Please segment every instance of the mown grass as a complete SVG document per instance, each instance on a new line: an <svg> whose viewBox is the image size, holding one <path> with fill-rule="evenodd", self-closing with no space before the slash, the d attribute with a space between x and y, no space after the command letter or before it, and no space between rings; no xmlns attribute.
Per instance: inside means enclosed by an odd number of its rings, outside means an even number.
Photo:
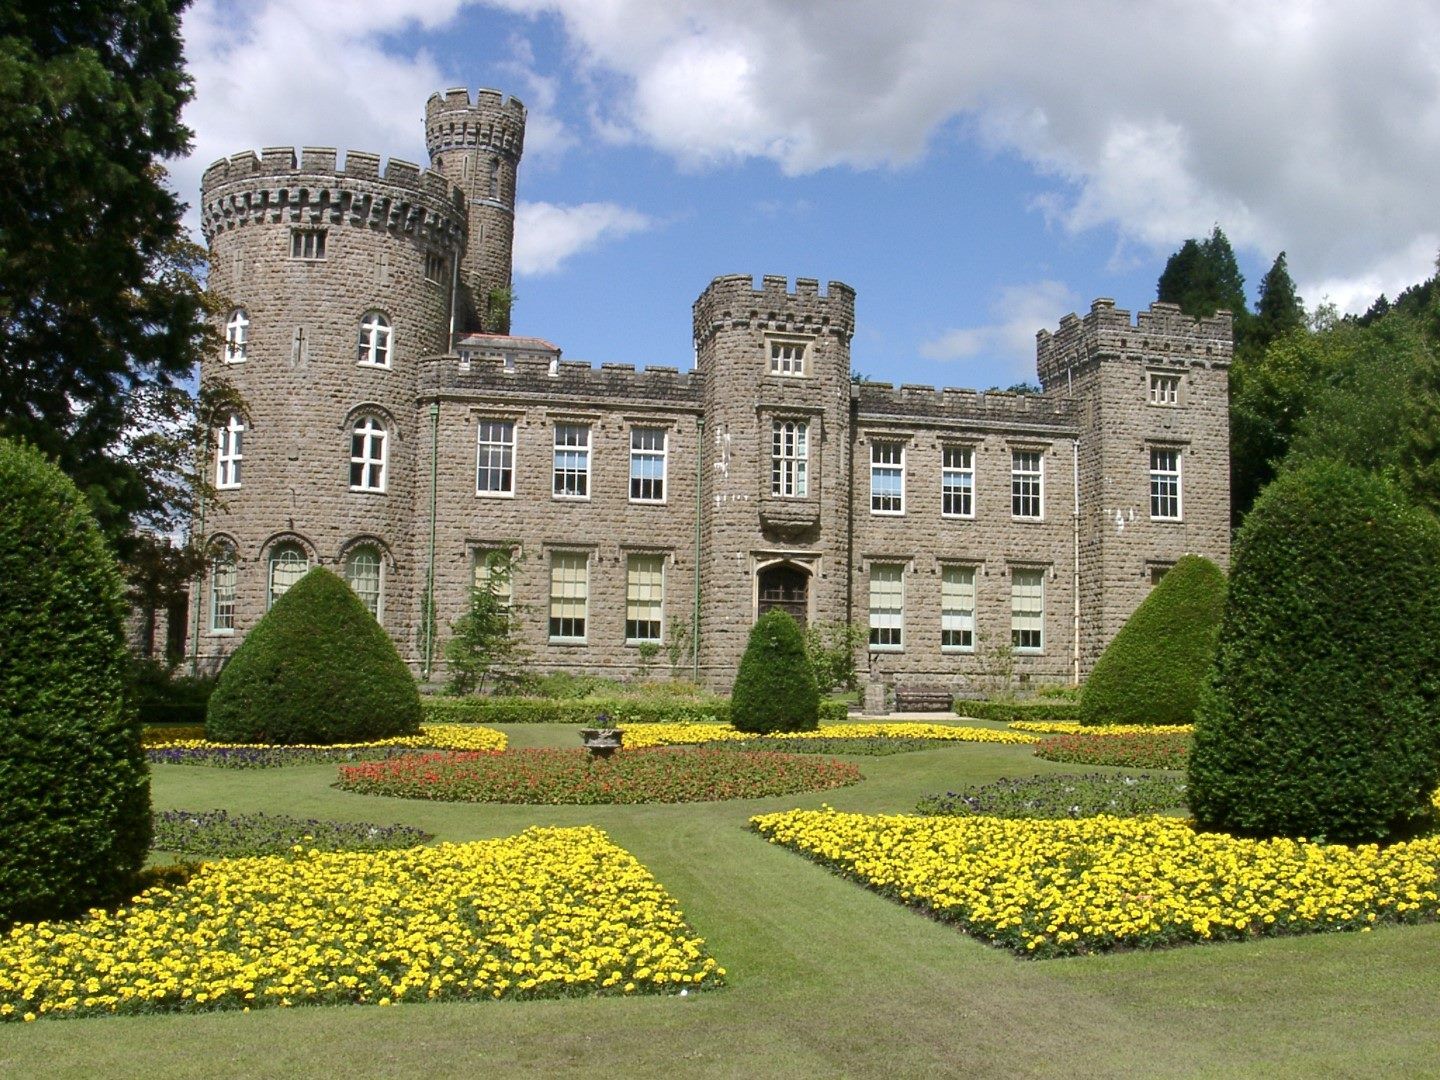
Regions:
<svg viewBox="0 0 1440 1080"><path fill-rule="evenodd" d="M728 971L729 988L697 997L296 1009L234 1014L44 1022L0 1028L0 1076L158 1077L343 1075L397 1077L469 1075L788 1076L1207 1076L1434 1075L1434 1032L1440 1028L1440 925L1040 962L1019 960L891 903L751 834L744 827L751 814L828 803L844 810L908 813L921 795L1010 776L1073 771L1075 767L1036 760L1025 747L955 743L901 756L852 758L868 779L848 789L772 799L678 805L550 807L434 803L353 795L332 789L333 765L241 773L171 765L154 770L156 808L255 810L360 821L405 822L449 841L510 834L530 824L595 824L638 857L672 893ZM535 725L510 729L513 746L577 745L576 730Z"/></svg>

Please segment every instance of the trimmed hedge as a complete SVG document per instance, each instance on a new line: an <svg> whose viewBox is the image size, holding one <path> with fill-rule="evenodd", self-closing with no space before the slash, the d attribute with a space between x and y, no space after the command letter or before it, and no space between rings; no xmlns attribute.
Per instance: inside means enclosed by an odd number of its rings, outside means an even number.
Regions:
<svg viewBox="0 0 1440 1080"><path fill-rule="evenodd" d="M1197 711L1189 776L1191 809L1202 826L1244 834L1319 837L1341 842L1384 841L1409 834L1433 820L1432 794L1440 781L1440 521L1408 504L1399 489L1376 476L1328 461L1284 472L1260 496L1239 532L1213 678Z"/></svg>
<svg viewBox="0 0 1440 1080"><path fill-rule="evenodd" d="M1063 722L1079 722L1079 702L1063 699L1036 699L1013 701L956 700L952 710L961 717L1009 723L1020 721Z"/></svg>
<svg viewBox="0 0 1440 1080"><path fill-rule="evenodd" d="M818 727L820 696L813 668L805 651L804 637L794 619L780 608L773 608L760 617L752 628L746 650L741 660L731 698L731 724L738 730L760 734L813 730Z"/></svg>
<svg viewBox="0 0 1440 1080"><path fill-rule="evenodd" d="M67 918L128 893L148 852L151 831L149 778L136 717L124 700L128 664L123 635L123 587L116 565L76 485L34 449L0 439L0 799L6 827L0 850L0 923Z"/></svg>
<svg viewBox="0 0 1440 1080"><path fill-rule="evenodd" d="M1086 725L1182 725L1192 723L1197 702L1214 660L1216 638L1224 606L1226 584L1223 571L1211 561L1193 554L1181 557L1140 604L1101 655L1082 691L1079 721Z"/></svg>
<svg viewBox="0 0 1440 1080"><path fill-rule="evenodd" d="M209 702L205 735L213 741L281 745L351 743L415 733L423 716L416 683L386 632L344 581L324 567L315 567L290 588L252 630L224 668Z"/></svg>
<svg viewBox="0 0 1440 1080"><path fill-rule="evenodd" d="M647 700L639 699L596 700L487 697L462 698L446 697L425 697L422 702L426 723L465 723L488 724L523 723L594 725L598 716L604 712L615 727L630 724L704 722L731 723L731 708L729 699L687 701L670 699ZM849 713L844 701L821 701L819 708L821 721L828 723L843 723Z"/></svg>

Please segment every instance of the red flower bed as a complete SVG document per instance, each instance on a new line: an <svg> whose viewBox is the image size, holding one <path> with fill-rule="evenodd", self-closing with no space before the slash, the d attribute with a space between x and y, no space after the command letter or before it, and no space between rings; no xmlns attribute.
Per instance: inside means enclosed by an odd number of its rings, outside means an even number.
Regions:
<svg viewBox="0 0 1440 1080"><path fill-rule="evenodd" d="M710 801L791 794L848 785L864 778L856 766L838 760L807 755L686 748L660 748L623 751L608 759L593 759L584 749L526 749L501 752L455 752L420 754L341 767L337 787L359 793L449 801L543 804L588 804Z"/></svg>
<svg viewBox="0 0 1440 1080"><path fill-rule="evenodd" d="M1192 737L1188 731L1118 735L1067 734L1044 739L1035 745L1035 756L1054 761L1087 765L1108 765L1147 769L1184 770L1187 766Z"/></svg>

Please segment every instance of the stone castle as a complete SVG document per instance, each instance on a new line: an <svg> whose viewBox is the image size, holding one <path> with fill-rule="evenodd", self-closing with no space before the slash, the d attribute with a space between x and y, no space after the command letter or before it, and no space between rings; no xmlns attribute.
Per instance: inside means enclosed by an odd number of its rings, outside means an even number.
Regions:
<svg viewBox="0 0 1440 1080"><path fill-rule="evenodd" d="M728 275L712 280L693 305L694 369L567 362L549 341L509 334L507 309L517 176L526 117L519 100L458 89L431 96L425 114L430 169L357 151L270 149L217 161L204 172L202 209L214 290L235 305L224 321L225 347L207 366L235 384L249 406L218 429L211 466L220 496L202 522L214 556L192 604L189 650L202 667L217 667L288 585L317 563L344 575L422 676L443 675L443 642L475 584L508 563L503 585L536 668L628 676L664 650L672 664L718 690L729 687L754 619L776 605L808 623L849 623L863 628L872 678L905 685L974 688L1001 671L1020 682L1078 682L1163 571L1185 552L1228 562L1228 374L1233 342L1228 314L1197 321L1160 302L1134 319L1107 299L1037 335L1038 395L851 381L855 292L842 282Z"/></svg>

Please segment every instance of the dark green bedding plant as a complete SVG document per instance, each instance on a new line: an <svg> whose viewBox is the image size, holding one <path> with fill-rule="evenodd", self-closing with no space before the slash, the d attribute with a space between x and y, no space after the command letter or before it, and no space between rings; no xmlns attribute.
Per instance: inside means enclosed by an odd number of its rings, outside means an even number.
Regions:
<svg viewBox="0 0 1440 1080"><path fill-rule="evenodd" d="M929 815L1002 817L1007 818L1079 818L1099 815L1134 816L1185 807L1185 781L1179 777L1096 773L1080 775L1067 774L998 780L992 783L921 799L916 812Z"/></svg>

